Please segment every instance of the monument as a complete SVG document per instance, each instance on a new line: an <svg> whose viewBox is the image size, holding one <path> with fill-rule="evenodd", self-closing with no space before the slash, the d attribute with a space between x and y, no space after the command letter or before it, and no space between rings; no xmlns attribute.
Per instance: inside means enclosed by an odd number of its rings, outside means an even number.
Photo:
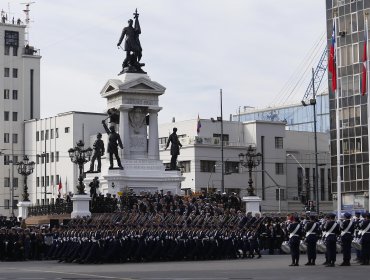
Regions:
<svg viewBox="0 0 370 280"><path fill-rule="evenodd" d="M142 50L139 38L141 32L138 17L137 9L134 14L135 24L133 28L133 21L129 19L129 26L124 28L118 43L118 47L125 40L124 47L126 54L120 74L115 78L108 80L100 93L107 101L107 113L110 119L110 129L112 128L120 135L122 142L122 148L118 152L122 169L113 167L108 158L102 158L102 167L100 173L86 174L85 180L87 184L93 180L95 176L99 176L100 192L115 194L130 187L136 193L143 191L153 192L158 191L170 191L175 194L180 192L180 184L183 179L179 170L166 171L163 163L159 158L158 119L158 113L162 109L159 105L159 96L165 93L166 88L154 81L141 68L145 65L140 62L142 55ZM107 150L109 151L110 138Z"/></svg>

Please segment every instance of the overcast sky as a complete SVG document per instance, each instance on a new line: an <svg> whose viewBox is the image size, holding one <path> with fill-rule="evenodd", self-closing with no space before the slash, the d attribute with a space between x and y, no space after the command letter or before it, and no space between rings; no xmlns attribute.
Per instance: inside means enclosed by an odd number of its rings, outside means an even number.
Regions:
<svg viewBox="0 0 370 280"><path fill-rule="evenodd" d="M209 118L219 115L219 89L223 89L224 118L228 119L229 114L236 112L239 106L264 107L274 105L289 80L298 75L299 65L306 60L306 56L325 31L325 1L321 0L173 0L60 0L56 1L44 0L37 0L30 6L31 14L30 44L40 49L42 57L41 64L41 110L42 118L73 110L95 112L103 112L106 108L105 99L100 97L100 91L109 78L116 78L121 69L124 54L116 45L122 29L137 7L142 31L140 38L143 49L142 61L147 65L143 68L152 79L166 87L166 93L160 97L160 105L164 108L159 114L159 123L168 122L175 116L177 121L197 118L198 112L201 118ZM0 8L8 11L9 2L11 14L24 20L22 1L0 1ZM310 77L310 71L303 78L302 84L287 101L301 100ZM328 88L325 80L321 90ZM313 61L311 67L315 66L318 61Z"/></svg>

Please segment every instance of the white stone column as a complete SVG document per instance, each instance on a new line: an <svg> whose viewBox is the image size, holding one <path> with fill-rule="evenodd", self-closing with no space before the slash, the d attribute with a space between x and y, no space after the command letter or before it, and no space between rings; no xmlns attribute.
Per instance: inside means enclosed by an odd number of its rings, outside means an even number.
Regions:
<svg viewBox="0 0 370 280"><path fill-rule="evenodd" d="M129 107L121 106L119 108L120 113L120 117L119 132L122 142L124 149L123 151L123 155L124 159L130 159L130 153L131 155L130 146L130 141L129 122L129 118L128 113Z"/></svg>
<svg viewBox="0 0 370 280"><path fill-rule="evenodd" d="M149 137L148 154L148 158L151 159L159 160L159 149L158 128L158 112L159 112L161 108L158 108L154 109L149 109Z"/></svg>

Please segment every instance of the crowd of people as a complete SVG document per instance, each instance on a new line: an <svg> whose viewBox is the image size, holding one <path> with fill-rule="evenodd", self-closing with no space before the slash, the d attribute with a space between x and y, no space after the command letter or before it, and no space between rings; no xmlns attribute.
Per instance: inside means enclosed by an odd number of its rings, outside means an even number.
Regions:
<svg viewBox="0 0 370 280"><path fill-rule="evenodd" d="M62 262L95 263L141 262L183 260L206 260L262 257L260 253L271 254L291 253L293 266L299 265L299 256L303 250L307 251L308 265L315 265L318 243L326 248L326 265L333 266L337 255L333 250L339 237L343 250L343 265L349 265L351 258L351 242L356 237L362 237L357 254L363 264L369 264L370 216L365 213L361 218L358 214L353 218L347 215L341 220L335 220L331 214L326 217L319 217L304 213L291 215L265 214L245 214L239 199L236 194L225 195L218 192L210 196L203 195L183 197L160 193L136 195L129 192L119 198L111 196L108 201L117 208L112 213L94 214L90 217L77 218L59 226L52 227L48 225L25 227L25 223L17 224L2 221L0 232L0 261L38 260L50 259ZM93 199L106 199L106 197L98 196ZM302 242L306 248L302 249Z"/></svg>

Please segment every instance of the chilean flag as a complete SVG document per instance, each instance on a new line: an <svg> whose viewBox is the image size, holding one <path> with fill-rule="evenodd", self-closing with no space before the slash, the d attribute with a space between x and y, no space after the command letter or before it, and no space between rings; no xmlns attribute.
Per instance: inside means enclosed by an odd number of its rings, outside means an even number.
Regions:
<svg viewBox="0 0 370 280"><path fill-rule="evenodd" d="M362 95L365 95L367 91L367 40L368 42L367 33L367 28L365 28L364 44L363 55L362 75L361 87L361 91Z"/></svg>
<svg viewBox="0 0 370 280"><path fill-rule="evenodd" d="M328 69L329 71L332 75L332 89L334 92L337 88L337 82L336 63L336 58L335 47L336 42L335 37L336 39L335 24L335 19L333 19L333 29L331 43L329 54Z"/></svg>
<svg viewBox="0 0 370 280"><path fill-rule="evenodd" d="M62 183L60 178L58 186L58 191L60 194L62 187Z"/></svg>

